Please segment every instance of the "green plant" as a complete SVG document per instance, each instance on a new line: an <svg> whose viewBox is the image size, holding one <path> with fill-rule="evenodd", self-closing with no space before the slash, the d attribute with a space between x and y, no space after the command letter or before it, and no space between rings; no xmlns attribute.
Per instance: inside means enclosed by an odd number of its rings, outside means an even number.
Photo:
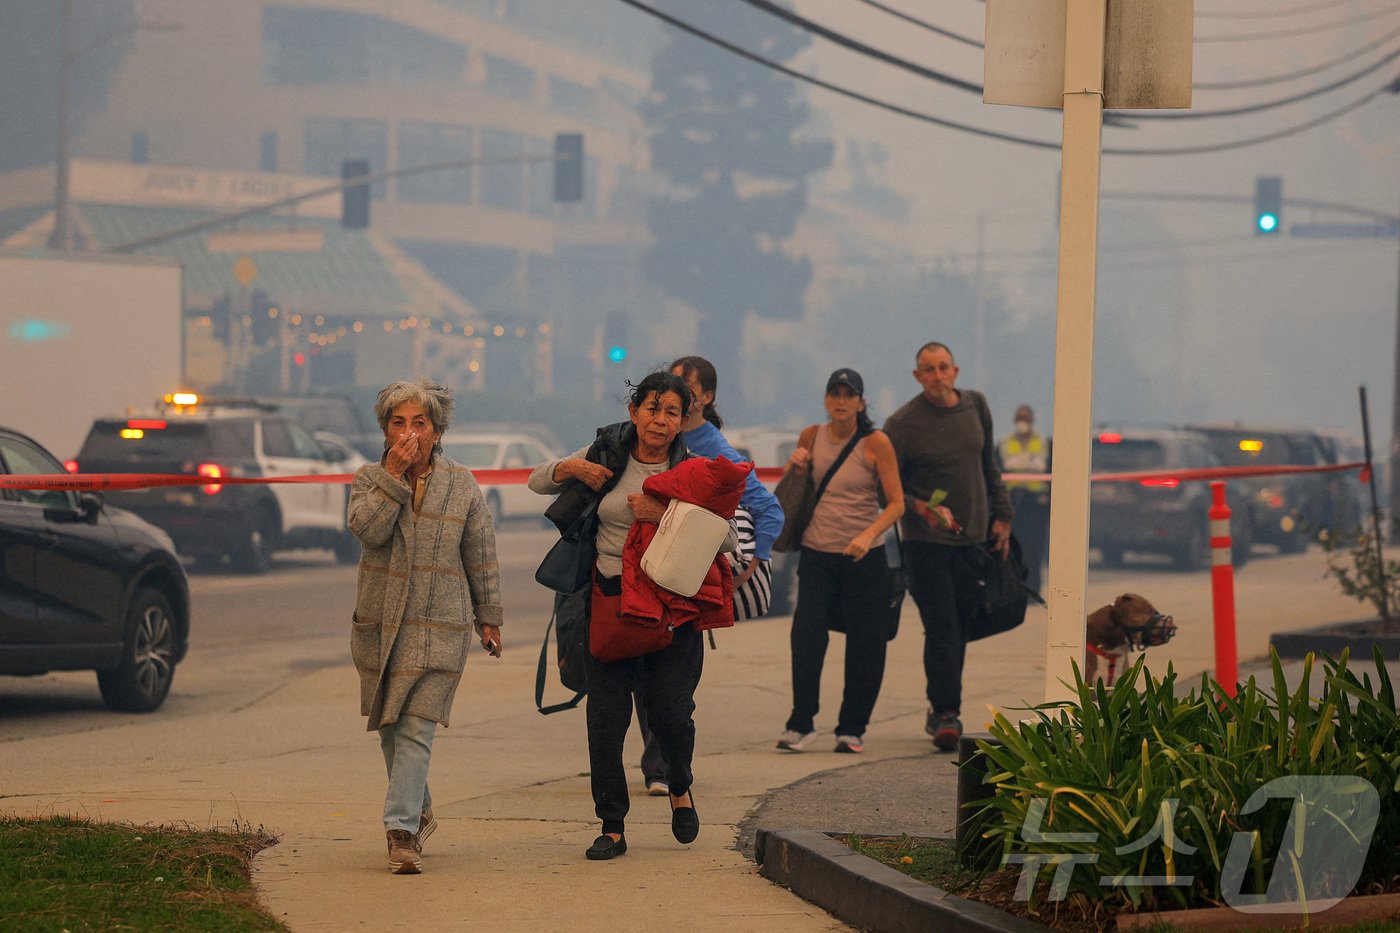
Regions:
<svg viewBox="0 0 1400 933"><path fill-rule="evenodd" d="M1222 874L1234 835L1257 830L1247 875L1260 893L1273 872L1296 870L1296 853L1283 839L1291 808L1273 805L1246 816L1241 814L1252 793L1277 778L1295 775L1355 776L1370 782L1379 796L1380 812L1357 889L1391 885L1400 873L1400 717L1382 653L1375 649L1376 677L1358 677L1348 667L1348 656L1325 658L1320 696L1311 696L1314 657L1305 659L1300 684L1290 693L1278 655L1272 656L1272 693L1251 678L1232 695L1207 677L1180 697L1172 668L1159 680L1143 670L1143 658L1130 666L1111 693L1098 681L1092 687L1075 671L1075 700L1034 707L1031 720L1015 724L999 713L989 731L994 742L978 743L990 766L985 782L995 785L995 796L978 804L997 865L1008 856L1079 857L1068 882L1070 893L1091 901L1116 898L1136 906L1198 906L1223 902ZM1309 845L1327 847L1329 833L1341 844L1352 837L1355 814L1331 799L1320 809L1321 824L1308 823ZM1143 876L1190 881L1182 885L1122 883ZM1042 834L1078 834L1074 841L1051 841ZM1118 883L1100 884L1101 875Z"/></svg>
<svg viewBox="0 0 1400 933"><path fill-rule="evenodd" d="M1336 579L1343 593L1365 603L1370 603L1382 619L1382 631L1387 634L1400 634L1400 561L1392 560L1384 561L1372 534L1364 532L1352 535L1323 534L1319 539L1326 554L1328 567L1325 575Z"/></svg>
<svg viewBox="0 0 1400 933"><path fill-rule="evenodd" d="M29 931L168 930L269 931L286 931L286 927L260 907L249 875L253 855L278 841L267 830L239 824L220 830L114 824L57 816L35 819L0 817L0 843L7 855L0 862L0 929L13 933Z"/></svg>

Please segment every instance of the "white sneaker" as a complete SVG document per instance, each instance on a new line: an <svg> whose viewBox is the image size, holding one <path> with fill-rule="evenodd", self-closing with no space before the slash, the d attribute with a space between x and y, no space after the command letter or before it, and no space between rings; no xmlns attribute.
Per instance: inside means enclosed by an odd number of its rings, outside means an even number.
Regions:
<svg viewBox="0 0 1400 933"><path fill-rule="evenodd" d="M777 749L792 751L802 751L815 740L818 734L816 731L801 733L794 730L786 730L779 737L776 744Z"/></svg>
<svg viewBox="0 0 1400 933"><path fill-rule="evenodd" d="M649 796L657 797L662 796L667 796L669 793L669 785L663 781L651 781L646 785L646 789Z"/></svg>
<svg viewBox="0 0 1400 933"><path fill-rule="evenodd" d="M834 750L837 753L845 753L858 754L863 751L863 742L861 736L839 735L836 738L836 744Z"/></svg>

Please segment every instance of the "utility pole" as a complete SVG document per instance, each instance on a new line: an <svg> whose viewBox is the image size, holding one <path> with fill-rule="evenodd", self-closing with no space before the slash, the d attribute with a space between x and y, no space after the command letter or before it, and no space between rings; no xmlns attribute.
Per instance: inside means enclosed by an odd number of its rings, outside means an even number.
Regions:
<svg viewBox="0 0 1400 933"><path fill-rule="evenodd" d="M973 356L973 369L974 383L981 386L985 389L989 382L985 365L985 307L986 309L984 274L985 244L984 236L985 228L985 214L979 211L976 223L976 252L974 282L975 286Z"/></svg>
<svg viewBox="0 0 1400 933"><path fill-rule="evenodd" d="M71 34L72 0L62 0L61 27L61 48L59 62L59 105L56 150L56 185L54 215L54 227L48 244L49 248L70 251L73 247L70 201L69 112L70 111L72 42Z"/></svg>

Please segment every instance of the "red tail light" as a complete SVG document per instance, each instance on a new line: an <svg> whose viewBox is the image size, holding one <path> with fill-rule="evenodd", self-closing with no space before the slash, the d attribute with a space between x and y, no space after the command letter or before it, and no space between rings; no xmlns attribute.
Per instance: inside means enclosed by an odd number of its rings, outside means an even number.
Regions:
<svg viewBox="0 0 1400 933"><path fill-rule="evenodd" d="M1110 444L1122 443L1122 438L1121 434L1109 432L1099 434L1098 439L1101 443Z"/></svg>
<svg viewBox="0 0 1400 933"><path fill-rule="evenodd" d="M167 428L167 421L160 419L130 419L127 423L127 427L132 429L149 430L163 430Z"/></svg>
<svg viewBox="0 0 1400 933"><path fill-rule="evenodd" d="M220 465L212 463L201 463L197 468L197 475L212 478L218 478L227 475L225 468ZM223 489L223 484L211 484L200 487L205 494L212 495L219 493Z"/></svg>
<svg viewBox="0 0 1400 933"><path fill-rule="evenodd" d="M77 473L79 469L78 461L71 459L64 462L64 468L69 473Z"/></svg>
<svg viewBox="0 0 1400 933"><path fill-rule="evenodd" d="M1140 485L1147 487L1176 488L1180 485L1180 480L1175 478L1156 478L1154 479L1145 479L1140 481Z"/></svg>

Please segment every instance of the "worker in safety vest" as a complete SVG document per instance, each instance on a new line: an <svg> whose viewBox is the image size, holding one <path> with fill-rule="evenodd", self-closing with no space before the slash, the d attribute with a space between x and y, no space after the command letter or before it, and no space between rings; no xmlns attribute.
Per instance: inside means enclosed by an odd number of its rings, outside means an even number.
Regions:
<svg viewBox="0 0 1400 933"><path fill-rule="evenodd" d="M1022 547L1022 553L1027 571L1026 584L1036 591L1040 591L1042 565L1047 558L1049 529L1049 484L1041 480L1008 480L1006 482L1015 514L1016 536ZM1014 421L1014 431L1000 442L998 452L1003 473L1048 473L1050 459L1050 443L1034 431L1034 416L1031 407L1023 404L1017 408Z"/></svg>

